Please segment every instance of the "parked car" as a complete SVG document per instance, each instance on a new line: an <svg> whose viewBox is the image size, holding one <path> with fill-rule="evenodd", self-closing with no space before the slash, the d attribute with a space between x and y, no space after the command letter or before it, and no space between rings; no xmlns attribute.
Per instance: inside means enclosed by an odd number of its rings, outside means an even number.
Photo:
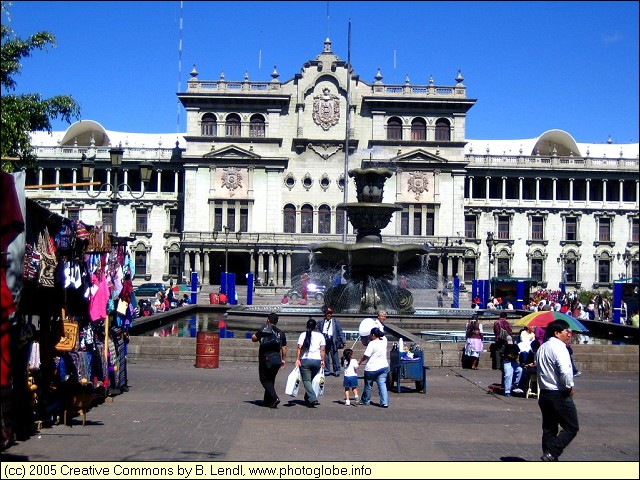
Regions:
<svg viewBox="0 0 640 480"><path fill-rule="evenodd" d="M167 287L164 283L143 283L138 287L134 289L134 294L135 292L136 297L151 297L156 295L159 290L166 291Z"/></svg>
<svg viewBox="0 0 640 480"><path fill-rule="evenodd" d="M307 298L313 298L317 300L323 300L326 290L326 286L311 282L307 284ZM301 298L302 295L301 290L301 286L296 286L288 290L286 294L289 298L294 299Z"/></svg>

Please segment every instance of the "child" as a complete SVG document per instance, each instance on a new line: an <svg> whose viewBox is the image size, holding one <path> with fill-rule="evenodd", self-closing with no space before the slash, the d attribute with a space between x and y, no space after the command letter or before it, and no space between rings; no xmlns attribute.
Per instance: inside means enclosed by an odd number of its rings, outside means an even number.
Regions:
<svg viewBox="0 0 640 480"><path fill-rule="evenodd" d="M343 385L345 389L345 405L351 405L350 398L350 390L352 390L354 395L354 401L353 405L356 406L359 400L357 388L358 384L357 370L358 366L358 361L352 358L353 353L352 349L347 348L344 349L341 361L344 371Z"/></svg>

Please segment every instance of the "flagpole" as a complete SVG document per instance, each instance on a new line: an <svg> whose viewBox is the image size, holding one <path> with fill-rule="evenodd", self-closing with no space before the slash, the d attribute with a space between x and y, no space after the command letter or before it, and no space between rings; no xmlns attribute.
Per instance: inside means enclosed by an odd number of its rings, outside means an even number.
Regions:
<svg viewBox="0 0 640 480"><path fill-rule="evenodd" d="M349 20L348 29L348 46L347 69L346 120L345 150L344 169L344 178L343 199L344 203L348 203L348 188L349 148L350 126L350 96L351 74L351 20ZM344 211L343 222L342 242L346 244L347 238L347 229L348 223L346 211Z"/></svg>

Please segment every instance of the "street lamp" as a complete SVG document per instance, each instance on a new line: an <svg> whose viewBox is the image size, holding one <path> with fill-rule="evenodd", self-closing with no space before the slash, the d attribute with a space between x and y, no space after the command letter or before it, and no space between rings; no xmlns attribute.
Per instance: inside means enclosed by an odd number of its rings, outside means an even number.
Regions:
<svg viewBox="0 0 640 480"><path fill-rule="evenodd" d="M485 242L488 248L488 270L490 286L489 292L490 296L492 295L491 274L491 266L494 261L492 254L492 251L495 244L494 235L493 231L489 231L486 238Z"/></svg>
<svg viewBox="0 0 640 480"><path fill-rule="evenodd" d="M123 160L124 150L121 146L110 149L109 151L112 169L113 170L112 183L103 183L94 193L89 189L86 191L89 196L96 199L101 193L103 189L110 188L111 192L112 214L112 235L117 236L116 220L117 216L117 208L119 199L123 197L122 192L128 189L131 197L135 199L140 199L144 195L146 183L150 181L153 170L153 166L149 161L141 162L139 166L142 184L142 188L139 194L135 194L132 188L126 183L118 183L119 170L121 169ZM95 168L95 155L89 159L84 152L82 155L82 174L85 181L92 181Z"/></svg>
<svg viewBox="0 0 640 480"><path fill-rule="evenodd" d="M225 287L224 294L228 295L228 241L229 234L231 230L229 226L223 226L225 237ZM213 234L214 241L218 241L217 240L219 232L214 229ZM240 231L235 232L237 241L240 241L242 234Z"/></svg>
<svg viewBox="0 0 640 480"><path fill-rule="evenodd" d="M622 254L618 252L616 256L617 259L619 264L623 261L625 266L625 278L629 278L629 272L628 274L629 267L630 261L631 263L632 256L629 248L627 247L624 252L623 254Z"/></svg>
<svg viewBox="0 0 640 480"><path fill-rule="evenodd" d="M566 254L564 253L559 253L561 254L557 257L557 261L561 266L561 274L560 289L562 293L565 293L566 285L566 271L565 266Z"/></svg>

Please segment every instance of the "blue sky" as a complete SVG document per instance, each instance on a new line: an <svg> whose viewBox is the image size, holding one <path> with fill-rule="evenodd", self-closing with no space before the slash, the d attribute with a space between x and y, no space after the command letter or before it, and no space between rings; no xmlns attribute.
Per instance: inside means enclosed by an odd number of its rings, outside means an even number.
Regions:
<svg viewBox="0 0 640 480"><path fill-rule="evenodd" d="M195 63L201 80L216 80L223 70L227 81L241 80L247 70L251 81L268 80L275 64L283 82L293 77L305 62L321 53L324 39L329 35L335 53L346 62L348 50L348 21L352 22L351 59L356 74L370 84L380 66L386 84L403 83L408 74L412 84L426 84L432 74L436 85L452 85L460 67L469 97L478 100L467 116L467 139L509 139L534 138L552 127L568 131L578 142L605 143L610 134L615 143L638 143L639 65L638 2L384 2L305 2L183 2L181 71L179 75L180 2L16 2L10 8L11 26L21 38L43 29L56 35L58 48L38 51L24 61L22 74L17 77L18 93L37 92L46 97L69 93L81 104L82 118L96 120L109 130L148 133L184 132L184 110L178 127L178 84L184 92L191 68ZM54 130L64 130L69 125L55 121Z"/></svg>

